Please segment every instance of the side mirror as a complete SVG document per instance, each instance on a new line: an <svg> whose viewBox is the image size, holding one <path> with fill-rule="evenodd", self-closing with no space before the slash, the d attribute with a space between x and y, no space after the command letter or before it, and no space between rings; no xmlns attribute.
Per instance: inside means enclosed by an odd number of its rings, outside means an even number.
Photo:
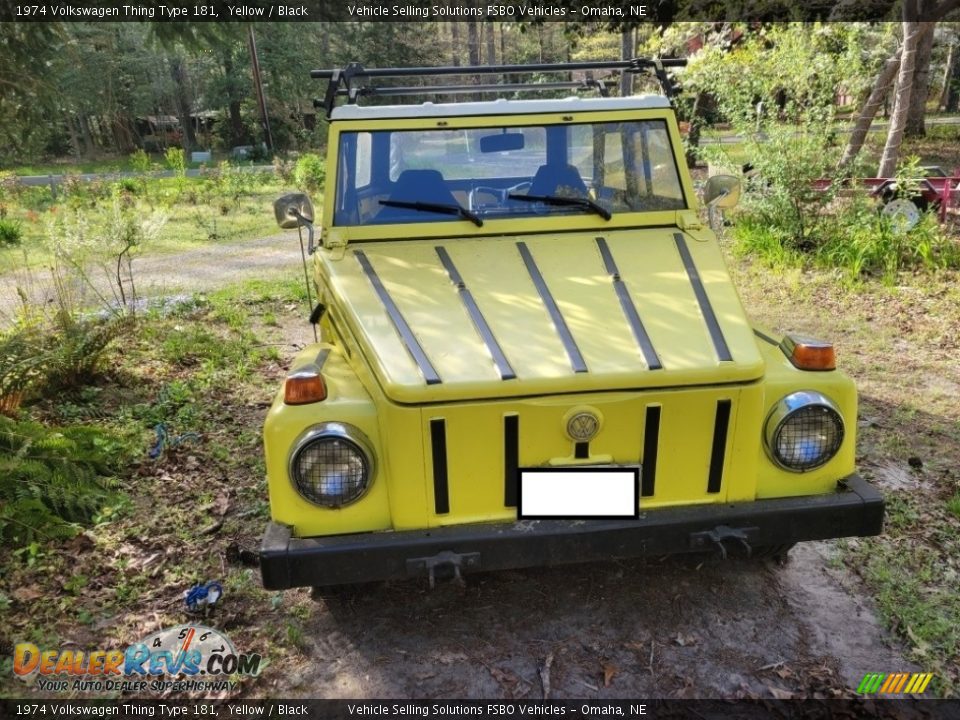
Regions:
<svg viewBox="0 0 960 720"><path fill-rule="evenodd" d="M291 193L279 197L274 203L275 217L279 226L284 229L291 229L306 225L313 224L314 212L312 203L307 195L303 193Z"/></svg>
<svg viewBox="0 0 960 720"><path fill-rule="evenodd" d="M734 207L738 204L741 190L741 185L739 179L731 175L716 175L709 178L704 186L703 195L704 202L709 206L721 209L729 209Z"/></svg>

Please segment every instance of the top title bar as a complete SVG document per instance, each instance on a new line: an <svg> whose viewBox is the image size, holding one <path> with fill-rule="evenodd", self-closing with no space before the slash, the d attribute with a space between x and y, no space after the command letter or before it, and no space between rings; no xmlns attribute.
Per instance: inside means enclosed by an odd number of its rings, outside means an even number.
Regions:
<svg viewBox="0 0 960 720"><path fill-rule="evenodd" d="M648 3L625 0L558 0L550 5L537 0L305 0L56 0L44 2L25 0L4 0L0 5L0 22L112 22L135 21L172 22L338 22L361 21L397 22L422 21L450 22L464 20L491 22L530 22L664 23L686 21L888 21L900 19L900 4L891 0L814 0L803 4L780 0L718 0L712 3L693 0L652 0ZM923 7L932 11L935 3L922 3Z"/></svg>

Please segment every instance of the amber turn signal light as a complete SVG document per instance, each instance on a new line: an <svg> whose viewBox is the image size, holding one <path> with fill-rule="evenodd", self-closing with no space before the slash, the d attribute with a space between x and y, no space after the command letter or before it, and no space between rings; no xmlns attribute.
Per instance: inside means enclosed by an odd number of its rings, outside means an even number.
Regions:
<svg viewBox="0 0 960 720"><path fill-rule="evenodd" d="M327 397L327 390L322 376L318 373L309 371L295 373L287 377L284 387L284 402L288 405L296 405L307 404L322 401Z"/></svg>
<svg viewBox="0 0 960 720"><path fill-rule="evenodd" d="M836 369L835 351L832 343L794 335L786 335L781 344L781 348L792 364L800 370L827 371Z"/></svg>

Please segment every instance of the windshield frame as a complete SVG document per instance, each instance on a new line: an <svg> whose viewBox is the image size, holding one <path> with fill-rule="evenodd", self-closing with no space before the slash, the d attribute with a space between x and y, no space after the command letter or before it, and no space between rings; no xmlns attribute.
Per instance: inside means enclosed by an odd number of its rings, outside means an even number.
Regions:
<svg viewBox="0 0 960 720"><path fill-rule="evenodd" d="M527 216L514 215L495 217L485 215L482 228L459 220L346 225L333 225L335 202L324 202L323 221L324 244L343 244L354 241L443 237L471 237L487 235L521 234L676 225L678 214L697 210L697 202L686 165L676 117L672 108L637 108L637 109L495 115L475 115L432 117L401 117L334 120L330 127L327 164L328 191L334 201L340 172L338 156L342 134L358 132L421 130L493 129L545 125L611 124L627 122L661 121L665 124L682 197L682 207L666 210L616 211L608 222L593 212L558 212Z"/></svg>

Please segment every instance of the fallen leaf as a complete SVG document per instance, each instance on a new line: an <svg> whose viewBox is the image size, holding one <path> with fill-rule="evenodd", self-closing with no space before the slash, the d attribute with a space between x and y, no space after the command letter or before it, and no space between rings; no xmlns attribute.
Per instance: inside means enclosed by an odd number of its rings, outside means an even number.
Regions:
<svg viewBox="0 0 960 720"><path fill-rule="evenodd" d="M619 673L619 669L613 664L602 662L601 666L603 674L603 687L609 687L614 677Z"/></svg>
<svg viewBox="0 0 960 720"><path fill-rule="evenodd" d="M489 671L496 681L501 684L508 693L512 695L514 691L521 681L519 677L509 670L502 670L496 667L489 667Z"/></svg>
<svg viewBox="0 0 960 720"><path fill-rule="evenodd" d="M22 586L12 592L13 597L19 601L26 603L39 599L43 594L41 590L36 586Z"/></svg>
<svg viewBox="0 0 960 720"><path fill-rule="evenodd" d="M794 693L777 687L768 686L767 689L775 699L784 700L794 699Z"/></svg>
<svg viewBox="0 0 960 720"><path fill-rule="evenodd" d="M230 503L229 496L226 492L217 496L213 503L213 510L217 515L222 516L226 514Z"/></svg>

